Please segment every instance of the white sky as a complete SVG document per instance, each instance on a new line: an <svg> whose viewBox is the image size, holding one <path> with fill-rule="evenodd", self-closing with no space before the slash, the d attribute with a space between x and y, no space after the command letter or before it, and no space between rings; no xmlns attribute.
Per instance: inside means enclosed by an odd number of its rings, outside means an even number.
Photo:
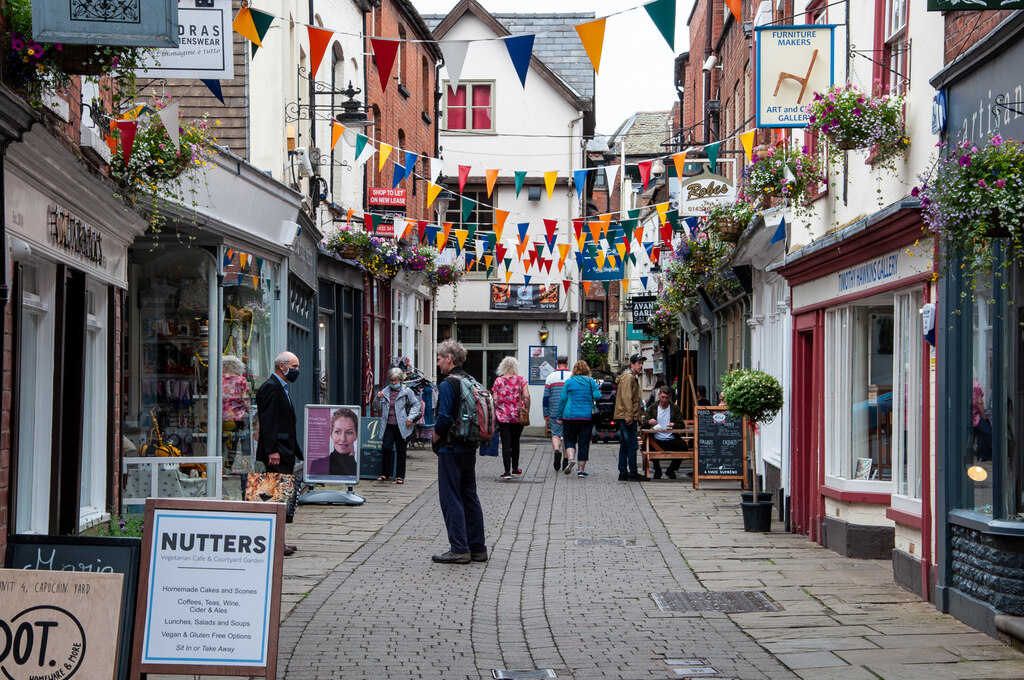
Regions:
<svg viewBox="0 0 1024 680"><path fill-rule="evenodd" d="M611 134L623 120L638 111L669 110L678 97L674 85L674 54L642 6L644 0L557 0L479 0L489 12L592 12L598 18L633 7L630 11L608 18L600 68L596 83L597 133ZM685 23L694 0L682 0L677 3L676 54L687 51L688 31ZM446 14L457 4L457 0L411 0L421 14Z"/></svg>

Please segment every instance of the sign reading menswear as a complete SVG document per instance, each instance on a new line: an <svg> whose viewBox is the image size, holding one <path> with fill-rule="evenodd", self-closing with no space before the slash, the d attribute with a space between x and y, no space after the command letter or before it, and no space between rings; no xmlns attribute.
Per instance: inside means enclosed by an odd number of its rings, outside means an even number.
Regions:
<svg viewBox="0 0 1024 680"><path fill-rule="evenodd" d="M167 48L158 50L144 59L145 68L139 71L140 76L160 78L187 78L211 80L229 80L234 78L234 61L231 23L232 19L231 0L182 0L178 9L178 19L175 27L176 43Z"/></svg>
<svg viewBox="0 0 1024 680"><path fill-rule="evenodd" d="M107 0L32 0L33 38L37 41L74 44L155 47L171 47L177 45L178 0L121 0L114 2Z"/></svg>
<svg viewBox="0 0 1024 680"><path fill-rule="evenodd" d="M756 127L806 127L808 115L802 108L811 101L814 91L823 91L834 83L834 25L807 25L803 26L757 26Z"/></svg>

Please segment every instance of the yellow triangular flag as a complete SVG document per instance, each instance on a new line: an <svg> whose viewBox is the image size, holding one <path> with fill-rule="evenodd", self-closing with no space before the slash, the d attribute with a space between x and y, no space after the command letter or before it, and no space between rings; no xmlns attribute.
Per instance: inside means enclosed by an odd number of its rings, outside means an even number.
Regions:
<svg viewBox="0 0 1024 680"><path fill-rule="evenodd" d="M386 161L390 154L392 150L391 146L387 144L381 143L378 151L379 155L378 166L378 171L382 170Z"/></svg>
<svg viewBox="0 0 1024 680"><path fill-rule="evenodd" d="M439 252L443 250L447 241L448 236L446 231L443 232L439 231L437 235L437 248Z"/></svg>
<svg viewBox="0 0 1024 680"><path fill-rule="evenodd" d="M616 243L616 248L619 254L620 259L624 257L626 249L626 245L621 242Z"/></svg>
<svg viewBox="0 0 1024 680"><path fill-rule="evenodd" d="M560 253L559 267L560 271L564 263L570 250L570 244L558 244L558 248Z"/></svg>
<svg viewBox="0 0 1024 680"><path fill-rule="evenodd" d="M755 130L753 129L749 131L741 134L740 133L739 138L743 146L748 162L752 162L752 152Z"/></svg>
<svg viewBox="0 0 1024 680"><path fill-rule="evenodd" d="M466 239L468 236L468 230L460 229L455 229L454 232L460 251L464 247Z"/></svg>
<svg viewBox="0 0 1024 680"><path fill-rule="evenodd" d="M655 206L661 222L664 223L665 221L665 216L669 208L669 203L667 202L657 203Z"/></svg>
<svg viewBox="0 0 1024 680"><path fill-rule="evenodd" d="M614 268L616 266L616 262L617 262L614 255L613 254L609 254L607 258L607 263L610 268Z"/></svg>
<svg viewBox="0 0 1024 680"><path fill-rule="evenodd" d="M607 235L612 216L609 212L608 214L600 215L599 219L601 223L601 231L602 235Z"/></svg>
<svg viewBox="0 0 1024 680"><path fill-rule="evenodd" d="M243 6L237 15L232 25L233 30L237 32L250 41L258 46L262 47L261 40L257 30L253 21L252 15L247 7Z"/></svg>
<svg viewBox="0 0 1024 680"><path fill-rule="evenodd" d="M432 204L437 197L439 195L443 188L441 185L434 184L433 182L428 182L427 197L427 207L430 208Z"/></svg>
<svg viewBox="0 0 1024 680"><path fill-rule="evenodd" d="M483 259L487 268L491 268L494 259L492 255L485 255Z"/></svg>
<svg viewBox="0 0 1024 680"><path fill-rule="evenodd" d="M629 283L629 279L621 279L622 293L623 296L628 296Z"/></svg>
<svg viewBox="0 0 1024 680"><path fill-rule="evenodd" d="M604 269L604 264L606 260L606 257L602 250L596 254L595 259L599 270Z"/></svg>
<svg viewBox="0 0 1024 680"><path fill-rule="evenodd" d="M606 17L601 19L574 26L579 35L580 39L596 73L598 73L602 52L606 21Z"/></svg>
<svg viewBox="0 0 1024 680"><path fill-rule="evenodd" d="M487 190L487 195L490 199L497 177L498 177L499 170L495 169L485 169L486 182Z"/></svg>
<svg viewBox="0 0 1024 680"><path fill-rule="evenodd" d="M332 151L341 137L345 130L345 127L336 121L332 121L332 135L331 147Z"/></svg>
<svg viewBox="0 0 1024 680"><path fill-rule="evenodd" d="M577 249L578 252L582 252L584 247L585 238L586 234L582 232L576 238L578 248Z"/></svg>
<svg viewBox="0 0 1024 680"><path fill-rule="evenodd" d="M555 171L545 171L544 173L545 183L547 191L548 199L551 200L558 173Z"/></svg>
<svg viewBox="0 0 1024 680"><path fill-rule="evenodd" d="M673 155L672 159L674 163L677 177L682 181L684 167L687 153L685 151Z"/></svg>
<svg viewBox="0 0 1024 680"><path fill-rule="evenodd" d="M507 270L504 273L507 285L509 283L512 276L512 272Z"/></svg>
<svg viewBox="0 0 1024 680"><path fill-rule="evenodd" d="M496 236L496 241L500 241L502 236L504 225L509 215L509 211L502 210L495 208L495 218L494 229Z"/></svg>
<svg viewBox="0 0 1024 680"><path fill-rule="evenodd" d="M141 104L129 111L124 114L124 119L133 120L137 118L146 107L146 104Z"/></svg>

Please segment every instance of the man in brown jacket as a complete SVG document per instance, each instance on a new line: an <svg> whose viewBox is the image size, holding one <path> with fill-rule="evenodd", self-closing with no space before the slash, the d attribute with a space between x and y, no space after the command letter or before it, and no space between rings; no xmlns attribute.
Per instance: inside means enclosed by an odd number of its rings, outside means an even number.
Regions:
<svg viewBox="0 0 1024 680"><path fill-rule="evenodd" d="M633 354L629 360L629 367L620 374L616 381L618 386L613 417L619 424L620 443L618 464L619 472L619 481L647 481L646 477L639 474L637 468L638 432L638 421L643 417L643 413L638 376L642 371L646 358L640 354Z"/></svg>

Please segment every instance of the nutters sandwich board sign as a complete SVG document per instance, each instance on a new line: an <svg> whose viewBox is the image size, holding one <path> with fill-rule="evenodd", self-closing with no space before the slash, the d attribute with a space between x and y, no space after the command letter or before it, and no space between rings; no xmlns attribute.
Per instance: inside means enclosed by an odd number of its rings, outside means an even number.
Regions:
<svg viewBox="0 0 1024 680"><path fill-rule="evenodd" d="M147 499L143 545L143 562L140 576L132 677L145 673L204 675L237 674L275 678L285 512L284 504L193 500Z"/></svg>
<svg viewBox="0 0 1024 680"><path fill-rule="evenodd" d="M834 25L797 25L791 26L757 26L756 127L803 127L807 125L808 115L802 108L812 100L814 92L823 91L834 83Z"/></svg>

